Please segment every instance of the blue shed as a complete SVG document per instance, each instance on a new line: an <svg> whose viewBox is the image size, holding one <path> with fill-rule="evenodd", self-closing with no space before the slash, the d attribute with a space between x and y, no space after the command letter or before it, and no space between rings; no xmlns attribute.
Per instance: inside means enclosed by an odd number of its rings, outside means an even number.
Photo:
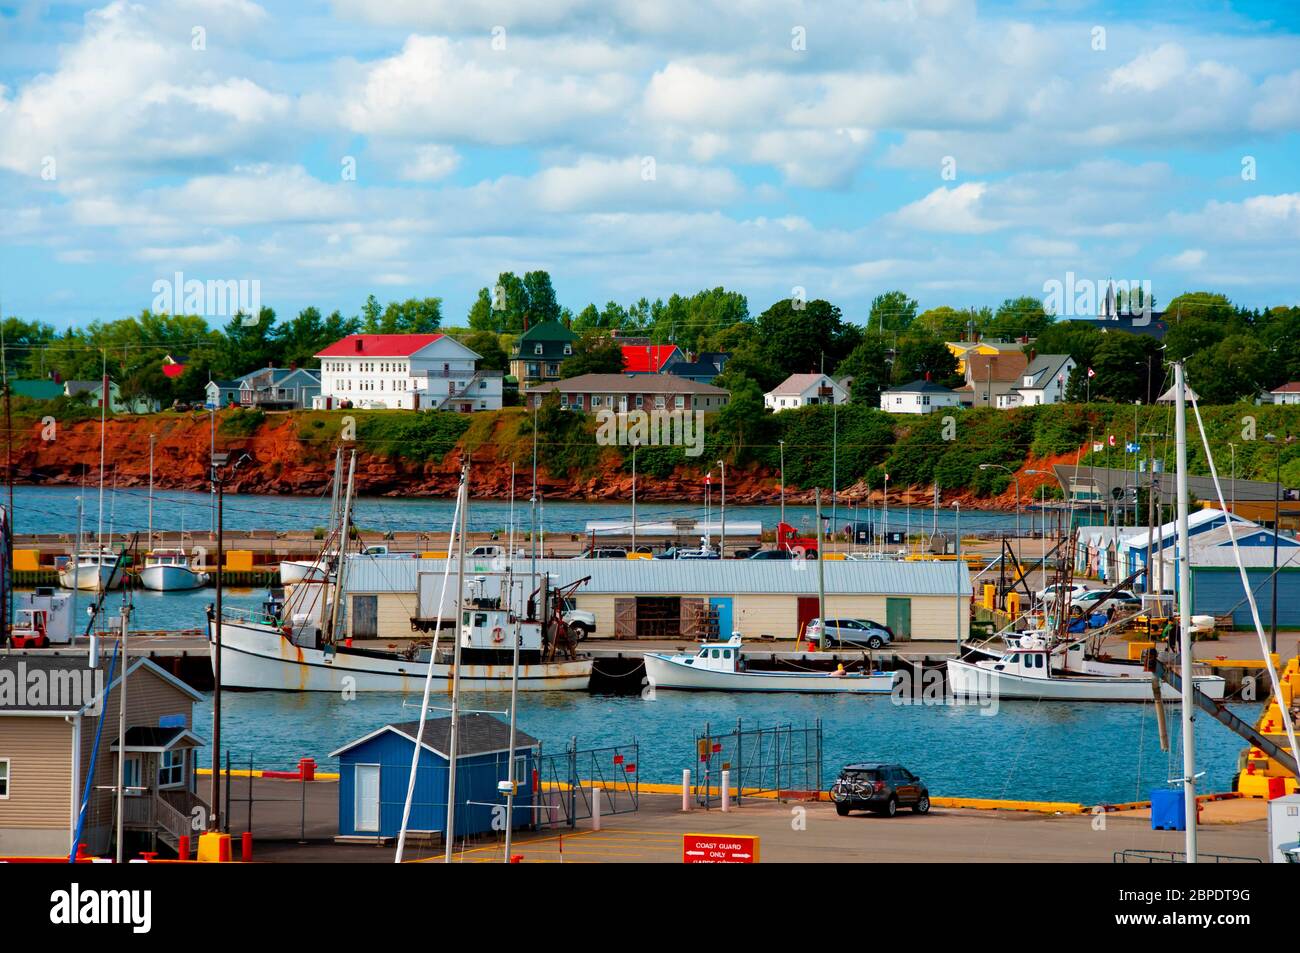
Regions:
<svg viewBox="0 0 1300 953"><path fill-rule="evenodd" d="M419 722L390 723L330 753L339 760L339 836L395 838L399 835ZM498 790L498 783L507 780L510 753L509 724L491 715L477 713L460 716L457 747L456 828L457 836L501 829L494 817L501 817L506 798ZM408 830L424 832L445 831L449 775L451 718L425 720ZM529 826L534 820L534 773L538 759L539 741L516 728L514 749L517 787L514 828Z"/></svg>

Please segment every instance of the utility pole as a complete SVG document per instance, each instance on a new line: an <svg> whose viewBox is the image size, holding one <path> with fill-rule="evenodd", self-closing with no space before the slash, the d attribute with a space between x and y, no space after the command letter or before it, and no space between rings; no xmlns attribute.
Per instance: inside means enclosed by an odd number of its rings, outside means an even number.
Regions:
<svg viewBox="0 0 1300 953"><path fill-rule="evenodd" d="M461 509L461 520L457 558L457 591L455 603L456 623L454 628L455 638L453 649L452 700L450 720L448 796L444 863L451 863L453 859L455 832L456 787L458 747L460 673L461 669L463 610L465 603L464 588L467 512L469 505L469 459L467 455L462 465L462 484L464 495L464 502ZM511 745L514 740L512 727Z"/></svg>
<svg viewBox="0 0 1300 953"><path fill-rule="evenodd" d="M1177 466L1178 583L1181 668L1181 718L1183 758L1184 812L1186 834L1185 845L1186 863L1198 862L1194 718L1194 707L1189 694L1196 690L1193 681L1191 620L1192 616L1188 516L1189 500L1187 461L1187 439L1185 369L1182 362L1175 362L1176 415L1175 422Z"/></svg>

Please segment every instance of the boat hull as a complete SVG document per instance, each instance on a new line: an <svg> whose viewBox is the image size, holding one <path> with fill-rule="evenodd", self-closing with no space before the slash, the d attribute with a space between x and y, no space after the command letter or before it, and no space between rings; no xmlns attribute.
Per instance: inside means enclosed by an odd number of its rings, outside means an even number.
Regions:
<svg viewBox="0 0 1300 953"><path fill-rule="evenodd" d="M699 668L677 661L673 657L647 653L644 659L648 681L654 689L718 691L890 694L896 673L835 676L825 673L745 672L728 672Z"/></svg>
<svg viewBox="0 0 1300 953"><path fill-rule="evenodd" d="M59 575L60 585L64 588L86 591L118 590L123 584L123 574L120 562L112 565L94 564L82 564L75 567L68 566L60 570Z"/></svg>
<svg viewBox="0 0 1300 953"><path fill-rule="evenodd" d="M151 565L142 569L139 574L142 585L147 589L155 591L177 591L201 588L208 583L207 573L198 572L186 566L176 565Z"/></svg>
<svg viewBox="0 0 1300 953"><path fill-rule="evenodd" d="M333 652L296 645L270 626L227 620L222 623L221 680L223 688L258 690L339 692L350 691L414 693L423 691L430 663L387 655L351 653L345 649ZM582 691L588 688L592 670L591 659L520 665L518 683L519 691ZM459 681L462 691L510 691L512 679L511 664L462 664ZM451 689L453 665L433 663L432 691L448 693ZM209 622L210 655L216 668L215 623Z"/></svg>
<svg viewBox="0 0 1300 953"><path fill-rule="evenodd" d="M1150 680L1139 676L1077 676L1055 677L1049 679L1028 677L1014 673L995 671L960 660L948 660L946 664L950 690L956 696L1007 699L1117 702L1152 702L1155 698ZM1213 699L1220 700L1224 697L1225 681L1219 676L1195 676L1194 681L1196 688ZM1178 701L1182 696L1170 685L1161 685L1161 696L1163 701Z"/></svg>
<svg viewBox="0 0 1300 953"><path fill-rule="evenodd" d="M282 586L288 586L307 581L324 581L326 577L326 567L318 561L281 561L279 565L280 579Z"/></svg>

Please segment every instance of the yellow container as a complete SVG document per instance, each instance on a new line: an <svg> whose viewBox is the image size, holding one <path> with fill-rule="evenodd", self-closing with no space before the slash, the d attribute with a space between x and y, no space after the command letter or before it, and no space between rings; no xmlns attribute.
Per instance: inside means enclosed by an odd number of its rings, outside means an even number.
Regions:
<svg viewBox="0 0 1300 953"><path fill-rule="evenodd" d="M224 569L230 571L251 571L253 568L253 551L231 550L226 552L226 560Z"/></svg>
<svg viewBox="0 0 1300 953"><path fill-rule="evenodd" d="M1018 617L1021 613L1021 595L1017 592L1007 592L1005 599L1006 609L1007 613L1013 617Z"/></svg>
<svg viewBox="0 0 1300 953"><path fill-rule="evenodd" d="M983 608L991 610L996 609L996 585L986 583L983 587Z"/></svg>
<svg viewBox="0 0 1300 953"><path fill-rule="evenodd" d="M198 844L197 861L210 863L231 861L231 835L217 832L205 832L199 835Z"/></svg>
<svg viewBox="0 0 1300 953"><path fill-rule="evenodd" d="M1151 641L1134 641L1128 643L1128 660L1139 660L1146 650L1155 648L1155 642Z"/></svg>
<svg viewBox="0 0 1300 953"><path fill-rule="evenodd" d="M17 549L13 551L13 569L16 571L38 571L40 568L40 554L39 550Z"/></svg>

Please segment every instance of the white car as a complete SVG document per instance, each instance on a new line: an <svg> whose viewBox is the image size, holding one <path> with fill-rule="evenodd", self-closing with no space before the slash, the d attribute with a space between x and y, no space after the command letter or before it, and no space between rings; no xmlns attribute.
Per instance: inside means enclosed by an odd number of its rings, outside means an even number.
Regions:
<svg viewBox="0 0 1300 953"><path fill-rule="evenodd" d="M1037 602L1047 605L1053 604L1059 599L1064 599L1067 593L1071 603L1075 602L1082 596L1088 592L1089 588L1085 585L1076 583L1071 585L1058 584L1046 587L1037 594Z"/></svg>
<svg viewBox="0 0 1300 953"><path fill-rule="evenodd" d="M1126 614L1141 608L1141 599L1131 591L1121 590L1113 594L1109 599L1104 598L1109 590L1105 589L1094 589L1072 598L1072 606L1077 606L1086 614L1107 613L1113 605L1117 613Z"/></svg>

